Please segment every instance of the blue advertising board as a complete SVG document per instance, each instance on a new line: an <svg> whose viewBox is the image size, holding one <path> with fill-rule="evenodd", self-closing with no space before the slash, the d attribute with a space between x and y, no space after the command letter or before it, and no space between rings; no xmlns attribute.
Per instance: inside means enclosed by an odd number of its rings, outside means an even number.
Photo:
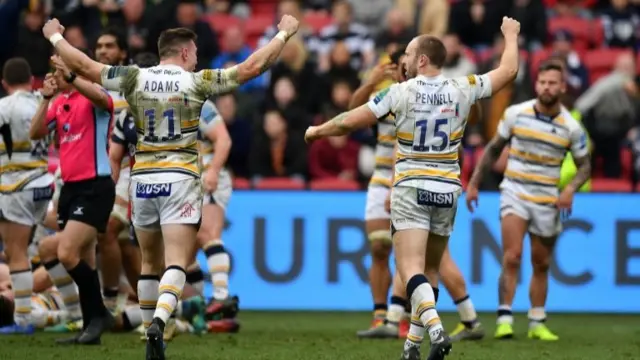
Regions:
<svg viewBox="0 0 640 360"><path fill-rule="evenodd" d="M366 277L370 260L363 219L365 203L365 192L239 191L234 193L228 211L229 225L222 237L232 257L231 292L240 296L242 308L261 310L370 310L373 305ZM550 273L547 311L578 312L640 312L640 217L638 209L640 194L578 194L575 199L573 214L564 224L565 230L559 239ZM471 215L461 201L450 243L451 254L466 278L469 293L478 311L494 311L498 304L497 285L500 268L499 193L481 193L480 208ZM526 239L521 279L517 289L514 310L523 312L529 308L528 284L531 273L529 246ZM443 288L438 305L441 310L456 310L452 300ZM206 271L206 259L199 253L199 260Z"/></svg>

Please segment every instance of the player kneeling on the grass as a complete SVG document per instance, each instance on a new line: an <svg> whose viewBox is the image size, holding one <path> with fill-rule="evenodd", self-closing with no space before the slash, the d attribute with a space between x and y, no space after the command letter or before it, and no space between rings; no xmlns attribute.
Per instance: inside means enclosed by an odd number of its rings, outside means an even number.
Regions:
<svg viewBox="0 0 640 360"><path fill-rule="evenodd" d="M203 204L202 223L198 233L198 241L205 253L213 286L213 298L207 308L207 320L212 321L224 319L228 321L210 323L210 328L214 331L237 330L238 324L233 320L238 311L238 297L229 295L228 280L230 265L229 254L225 251L221 237L225 221L225 211L232 193L232 183L230 173L224 168L231 146L231 140L224 121L212 101L208 100L203 107L201 115L203 122L200 131L200 150L204 170L202 177L205 192Z"/></svg>
<svg viewBox="0 0 640 360"><path fill-rule="evenodd" d="M473 205L478 199L478 187L485 170L495 162L509 143L509 155L503 181L500 186L501 192L500 214L503 250L502 271L499 280L499 303L497 325L495 337L500 339L513 337L513 316L511 310L520 269L524 237L528 231L531 241L531 257L533 272L530 284L529 338L553 341L559 338L545 326L546 314L544 309L548 287L548 272L554 246L562 228L561 219L570 213L574 194L590 177L591 166L586 134L581 126L561 104L560 99L566 88L564 65L555 61L547 61L540 66L535 86L538 98L514 105L506 109L495 136L486 147L483 155L470 180L467 191L467 205L472 212ZM578 169L575 177L559 194L560 168L568 150L571 152Z"/></svg>
<svg viewBox="0 0 640 360"><path fill-rule="evenodd" d="M505 16L501 29L505 37L505 50L498 68L482 76L470 75L466 77L447 79L440 74L446 57L446 49L438 38L425 35L414 38L407 47L405 61L408 81L394 85L382 91L366 105L345 113L318 127L310 127L304 135L307 141L329 136L343 135L355 129L373 125L381 117L390 112L396 115L396 133L398 148L395 167L394 184L391 194L391 218L396 266L406 287L406 293L412 304L412 322L422 323L423 329L416 327L405 343L402 359L420 359L419 345L426 330L432 346L427 360L440 360L449 354L452 346L436 310L438 274L441 260L446 248L455 217L458 197L461 192L458 158L459 141L450 143L450 139L462 138L469 109L477 100L489 97L516 77L518 69L518 38L520 23ZM430 287L429 280L435 285Z"/></svg>
<svg viewBox="0 0 640 360"><path fill-rule="evenodd" d="M33 333L34 325L31 312L32 306L33 277L28 256L28 249L33 226L43 223L49 201L53 194L53 177L48 172L47 156L48 144L45 140L30 141L28 120L34 115L42 97L32 91L31 83L32 79L31 70L26 60L21 58L8 59L4 65L2 73L2 85L10 94L0 100L0 237L4 244L4 250L11 273L11 282L15 295L15 314L11 314L15 322L0 328L0 334Z"/></svg>

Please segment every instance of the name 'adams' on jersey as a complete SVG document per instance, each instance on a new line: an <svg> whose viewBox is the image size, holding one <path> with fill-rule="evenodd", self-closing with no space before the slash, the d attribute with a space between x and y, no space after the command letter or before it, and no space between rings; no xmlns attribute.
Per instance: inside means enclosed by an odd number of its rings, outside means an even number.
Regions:
<svg viewBox="0 0 640 360"><path fill-rule="evenodd" d="M42 97L38 93L23 91L17 91L10 95L0 99L0 193L11 193L33 188L45 187L53 183L53 176L48 173L48 142L44 140L30 141L29 131L32 117L36 112Z"/></svg>
<svg viewBox="0 0 640 360"><path fill-rule="evenodd" d="M477 100L491 96L491 85L488 75L477 75L448 79L443 76L429 77L420 75L415 78L392 86L378 93L376 97L369 102L368 106L379 119L390 113L395 115L395 123L398 148L396 155L394 186L414 187L435 192L452 192L461 188L458 152L465 129L468 115L472 106Z"/></svg>
<svg viewBox="0 0 640 360"><path fill-rule="evenodd" d="M558 186L560 181L561 167L567 153L569 150L576 159L588 155L587 136L580 123L572 117L568 110L563 107L560 113L554 117L550 117L537 113L534 107L536 99L510 106L506 109L497 131L500 137L510 140L509 155L503 181L500 185L500 189L504 191L510 191L521 199L544 205L555 206L559 191Z"/></svg>
<svg viewBox="0 0 640 360"><path fill-rule="evenodd" d="M201 125L200 113L203 105L209 96L231 90L239 85L237 81L237 68L206 70L195 73L189 72L178 66L172 65L159 65L148 68L141 68L130 66L105 67L101 73L102 86L109 90L120 91L124 94L134 119L138 136L135 159L131 172L131 177L142 183L165 183L200 177L201 169L198 153L198 130Z"/></svg>

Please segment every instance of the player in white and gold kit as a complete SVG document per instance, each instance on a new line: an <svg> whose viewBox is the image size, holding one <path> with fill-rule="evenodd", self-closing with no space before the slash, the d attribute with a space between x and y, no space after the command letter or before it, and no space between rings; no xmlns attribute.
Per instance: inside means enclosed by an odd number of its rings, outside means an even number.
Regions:
<svg viewBox="0 0 640 360"><path fill-rule="evenodd" d="M466 77L447 79L440 73L446 57L446 49L438 38L425 35L414 38L406 48L405 64L408 81L394 85L382 91L368 104L343 114L320 126L309 128L305 135L307 141L329 136L343 135L354 129L373 125L382 116L389 113L395 114L397 144L394 184L391 195L391 222L397 270L406 286L406 292L412 303L412 323L401 359L420 359L419 347L425 332L428 331L431 345L429 360L442 360L451 350L451 341L444 331L435 307L439 267L452 229L461 188L458 151L471 107L477 100L488 97L514 79L518 70L518 38L520 25L517 21L504 17L502 27L505 38L505 50L498 68L482 76L470 75Z"/></svg>
<svg viewBox="0 0 640 360"><path fill-rule="evenodd" d="M285 15L278 26L280 31L273 40L240 64L224 70L205 70L193 74L197 61L196 34L184 28L163 31L158 41L160 66L143 69L133 66L111 67L95 62L65 41L61 34L64 29L56 19L48 20L42 31L52 43L65 62L77 73L99 83L108 90L121 91L129 104L139 135L136 152L136 161L131 171L132 220L141 249L143 261L142 274L138 283L139 301L158 302L154 313L143 312L143 320L151 326L147 329L147 360L164 360L163 330L179 299L186 280L185 270L192 262L196 247L196 235L201 216L203 196L197 139L202 106L208 97L231 90L266 71L277 59L285 44L297 31L299 23L295 18ZM164 270L162 280L158 281L159 274ZM164 254L158 244L164 243Z"/></svg>
<svg viewBox="0 0 640 360"><path fill-rule="evenodd" d="M533 272L530 284L529 338L550 341L558 340L558 336L551 332L545 325L546 315L544 308L547 296L548 270L557 236L561 233L563 212L570 212L574 193L590 178L590 160L586 134L580 124L560 102L560 98L565 91L566 85L563 65L552 60L541 65L536 83L537 99L507 107L495 136L488 145L470 181L467 193L467 204L471 212L478 197L478 187L483 171L495 161L505 147L509 145L509 155L503 181L500 186L501 192L500 209L503 251L502 272L499 281L499 302L496 337L502 339L513 337L513 318L511 307L514 297L521 260L524 237L528 232L531 240L531 257ZM567 152L571 152L578 169L575 178L560 194L558 189L561 167Z"/></svg>
<svg viewBox="0 0 640 360"><path fill-rule="evenodd" d="M32 79L31 70L26 60L22 58L12 58L4 64L2 84L10 95L0 99L0 237L4 242L4 250L11 273L11 281L16 297L16 302L14 318L15 324L0 328L0 334L9 333L33 333L33 324L31 314L31 295L33 288L33 280L28 253L29 243L33 226L43 222L48 204L53 194L53 176L49 174L47 158L48 144L46 140L31 141L29 134L31 119L35 114L42 97L40 94L32 92Z"/></svg>

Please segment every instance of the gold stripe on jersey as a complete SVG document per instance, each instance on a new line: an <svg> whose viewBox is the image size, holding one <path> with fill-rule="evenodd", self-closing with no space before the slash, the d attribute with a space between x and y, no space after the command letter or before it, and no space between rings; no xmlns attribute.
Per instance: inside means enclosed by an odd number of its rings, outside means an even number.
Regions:
<svg viewBox="0 0 640 360"><path fill-rule="evenodd" d="M177 151L180 152L193 152L197 154L198 151L197 142L193 141L195 142L189 144L185 146L179 145L157 145L150 143L139 143L136 150L136 154L139 152L162 152L160 151L173 152Z"/></svg>
<svg viewBox="0 0 640 360"><path fill-rule="evenodd" d="M512 147L509 150L509 156L517 160L524 162L536 164L546 166L560 166L564 159L562 158L556 158L542 155L534 154L518 150Z"/></svg>
<svg viewBox="0 0 640 360"><path fill-rule="evenodd" d="M12 147L12 151L15 152L29 152L31 151L31 147L32 145L30 141L23 141L19 142L13 142ZM4 143L0 143L0 153L6 152L6 144Z"/></svg>
<svg viewBox="0 0 640 360"><path fill-rule="evenodd" d="M381 145L394 146L395 144L396 137L389 135L385 135L379 134L377 138L377 145Z"/></svg>
<svg viewBox="0 0 640 360"><path fill-rule="evenodd" d="M532 140L541 142L556 147L567 148L570 144L570 140L568 139L539 131L518 126L513 128L513 133L516 137L521 138L525 140Z"/></svg>
<svg viewBox="0 0 640 360"><path fill-rule="evenodd" d="M394 161L394 159L390 157L375 157L375 167L378 168L384 168L391 169L393 165Z"/></svg>
<svg viewBox="0 0 640 360"><path fill-rule="evenodd" d="M43 310L52 310L49 303L42 298L41 296L37 295L33 295L31 299L34 303L38 304Z"/></svg>
<svg viewBox="0 0 640 360"><path fill-rule="evenodd" d="M522 193L517 193L516 195L522 200L533 202L539 204L553 204L557 201L557 197L551 196L539 196L529 195Z"/></svg>
<svg viewBox="0 0 640 360"><path fill-rule="evenodd" d="M505 177L509 179L517 182L521 182L545 186L557 186L560 179L558 178L552 177L536 174L529 174L517 171L507 169L504 174Z"/></svg>
<svg viewBox="0 0 640 360"><path fill-rule="evenodd" d="M163 161L157 162L155 158L149 159L152 161L146 162L138 157L139 154L136 154L136 162L131 172L131 176L137 175L154 174L170 172L180 173L200 178L200 166L198 166L198 159L196 155L194 161L177 162Z"/></svg>
<svg viewBox="0 0 640 360"><path fill-rule="evenodd" d="M0 184L0 193L5 192L15 192L22 191L30 182L39 178L47 173L48 171L45 167L39 171L35 172L26 178L23 179L17 183L13 184Z"/></svg>
<svg viewBox="0 0 640 360"><path fill-rule="evenodd" d="M449 154L443 153L438 154L436 153L432 154L428 153L412 154L404 154L400 152L397 152L396 157L398 162L406 161L407 160L424 161L444 163L457 163L458 159L458 152L450 153Z"/></svg>
<svg viewBox="0 0 640 360"><path fill-rule="evenodd" d="M459 175L456 171L452 170L424 169L416 169L401 171L396 167L397 172L394 185L394 187L405 181L412 180L426 180L460 185Z"/></svg>
<svg viewBox="0 0 640 360"><path fill-rule="evenodd" d="M407 141L409 142L413 142L414 135L413 133L405 132L397 132L396 135L399 141L400 140Z"/></svg>
<svg viewBox="0 0 640 360"><path fill-rule="evenodd" d="M392 184L390 179L381 178L377 177L373 177L370 179L369 186L379 186L387 188L390 188Z"/></svg>
<svg viewBox="0 0 640 360"><path fill-rule="evenodd" d="M449 138L450 142L454 142L459 140L462 139L464 132L464 131L465 130L461 129L457 131L456 130L453 134L452 132Z"/></svg>
<svg viewBox="0 0 640 360"><path fill-rule="evenodd" d="M6 173L18 171L35 170L39 168L48 166L47 161L41 160L34 160L36 161L31 161L13 164L4 165L0 164L0 173Z"/></svg>

